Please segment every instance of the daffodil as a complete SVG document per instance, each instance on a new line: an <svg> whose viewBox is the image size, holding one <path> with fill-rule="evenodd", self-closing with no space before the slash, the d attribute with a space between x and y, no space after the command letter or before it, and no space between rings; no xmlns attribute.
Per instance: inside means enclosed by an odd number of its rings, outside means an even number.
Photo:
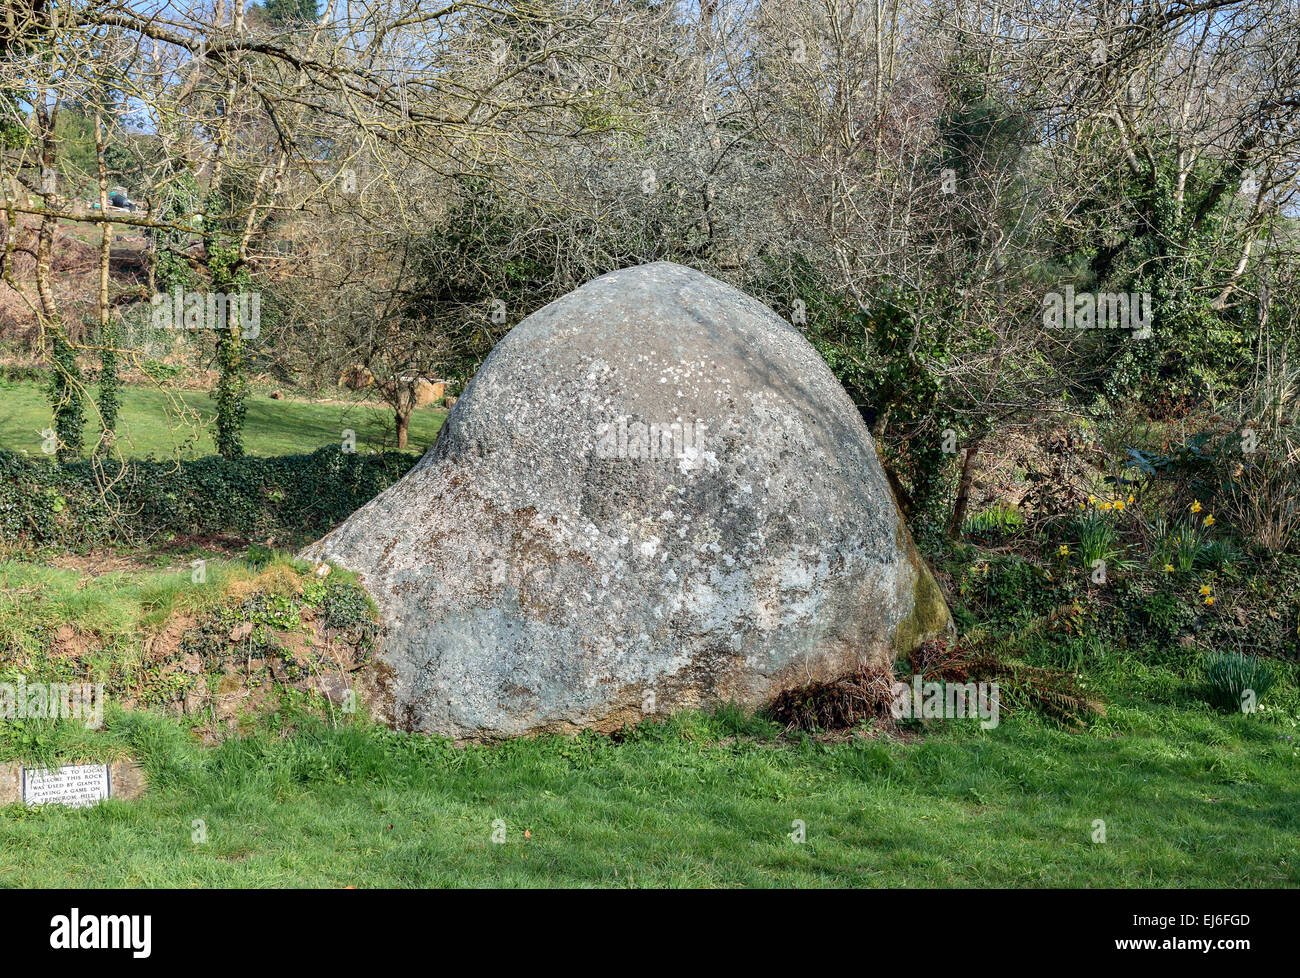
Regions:
<svg viewBox="0 0 1300 978"><path fill-rule="evenodd" d="M1190 510L1193 513L1198 513L1202 511L1202 506L1198 500L1194 500L1193 504L1191 505Z"/></svg>
<svg viewBox="0 0 1300 978"><path fill-rule="evenodd" d="M1211 515L1207 515L1203 521L1203 525L1207 527L1213 525L1215 521L1214 517Z"/></svg>
<svg viewBox="0 0 1300 978"><path fill-rule="evenodd" d="M1170 573L1174 571L1174 565L1167 563L1163 568L1165 572Z"/></svg>
<svg viewBox="0 0 1300 978"><path fill-rule="evenodd" d="M1130 494L1127 501L1130 505L1134 503L1135 501L1135 497L1131 494Z"/></svg>
<svg viewBox="0 0 1300 978"><path fill-rule="evenodd" d="M1214 604L1215 600L1214 596L1210 595L1205 598L1205 603L1207 606L1211 606Z"/></svg>
<svg viewBox="0 0 1300 978"><path fill-rule="evenodd" d="M1064 557L1069 555L1070 551L1068 545L1060 545L1057 552L1058 556Z"/></svg>
<svg viewBox="0 0 1300 978"><path fill-rule="evenodd" d="M1213 589L1209 585L1202 585L1198 592L1202 595L1209 595Z"/></svg>
<svg viewBox="0 0 1300 978"><path fill-rule="evenodd" d="M1114 508L1118 511L1123 511L1125 504L1123 500L1116 500L1114 504Z"/></svg>
<svg viewBox="0 0 1300 978"><path fill-rule="evenodd" d="M1112 508L1111 503L1107 502L1108 503L1103 503L1100 507L1101 510L1106 511L1110 510Z"/></svg>

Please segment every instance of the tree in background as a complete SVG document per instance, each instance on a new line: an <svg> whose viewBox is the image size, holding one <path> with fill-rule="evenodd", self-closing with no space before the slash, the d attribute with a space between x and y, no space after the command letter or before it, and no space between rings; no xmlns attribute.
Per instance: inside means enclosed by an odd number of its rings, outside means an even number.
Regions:
<svg viewBox="0 0 1300 978"><path fill-rule="evenodd" d="M120 381L118 374L118 348L120 341L120 332L117 321L111 320L100 330L100 369L97 402L101 423L106 437L102 444L111 445L116 429L118 414L121 406Z"/></svg>
<svg viewBox="0 0 1300 978"><path fill-rule="evenodd" d="M149 121L147 144L117 125L108 152L134 150L148 213L103 217L181 239L157 256L159 286L186 275L211 288L261 291L284 323L256 344L215 336L221 450L236 454L240 405L249 363L270 362L279 376L330 386L348 367L363 365L392 409L399 442L421 377L467 377L501 334L538 306L611 269L659 259L686 263L755 293L806 331L869 420L894 484L926 524L959 533L981 444L991 432L1150 408L1165 396L1213 404L1259 371L1259 356L1300 355L1281 327L1283 269L1296 265L1298 56L1295 0L1215 0L1208 4L1122 0L1099 9L916 0L729 0L630 4L601 0L525 0L465 8L399 0L361 17L356 5L276 3L246 9L229 1L164 23L115 5L87 5L75 31L36 18L39 59L16 82L27 91L27 143L5 150L5 175L16 175L40 204L11 208L37 227L37 280L48 284L52 225L80 219L41 163L64 144L84 161L84 139L36 93L60 92L84 119L110 62L99 41L122 34L125 63ZM1138 344L1125 331L1045 330L1042 299L1065 289L1150 292L1158 315L1153 339ZM194 202L171 207L167 195L192 178ZM44 345L58 320L42 286Z"/></svg>
<svg viewBox="0 0 1300 978"><path fill-rule="evenodd" d="M316 21L319 15L316 0L267 0L261 5L252 7L249 12L255 23L260 21L274 27L296 27Z"/></svg>
<svg viewBox="0 0 1300 978"><path fill-rule="evenodd" d="M81 456L84 445L83 439L85 420L84 386L74 347L60 331L54 333L52 344L52 373L47 393L52 407L54 432L56 436L56 455L61 462L75 461Z"/></svg>
<svg viewBox="0 0 1300 978"><path fill-rule="evenodd" d="M212 289L226 296L226 322L216 324L216 358L219 374L213 396L216 409L213 425L214 439L219 454L228 459L243 457L242 429L246 415L247 376L243 325L236 311L238 298L250 292L251 280L248 270L237 263L237 251L229 244L209 243L207 253Z"/></svg>

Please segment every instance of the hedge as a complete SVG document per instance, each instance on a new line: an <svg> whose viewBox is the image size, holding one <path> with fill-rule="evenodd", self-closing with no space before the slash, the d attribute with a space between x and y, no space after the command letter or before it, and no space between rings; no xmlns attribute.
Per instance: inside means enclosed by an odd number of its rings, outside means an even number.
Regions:
<svg viewBox="0 0 1300 978"><path fill-rule="evenodd" d="M214 456L180 463L149 460L129 461L118 478L117 464L110 462L97 475L95 461L86 460L65 464L0 450L0 546L10 549L33 550L55 547L78 550L99 546L140 545L177 535L233 535L261 539L274 536L280 544L323 533L399 479L417 461L415 456L399 452L367 454L347 453L331 445L310 454L229 460ZM99 484L112 484L101 494Z"/></svg>

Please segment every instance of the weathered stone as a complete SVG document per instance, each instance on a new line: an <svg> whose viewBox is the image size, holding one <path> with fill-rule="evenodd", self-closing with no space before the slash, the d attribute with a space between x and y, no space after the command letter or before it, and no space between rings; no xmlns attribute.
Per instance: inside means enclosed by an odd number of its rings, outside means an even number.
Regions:
<svg viewBox="0 0 1300 978"><path fill-rule="evenodd" d="M841 675L862 664L878 664L951 626L941 594L911 541L860 415L823 361L798 331L749 296L691 269L661 262L605 275L527 318L498 344L447 418L436 444L405 477L303 553L354 570L379 607L387 632L380 658L387 674L387 719L398 726L470 740L546 731L609 730L653 714L728 701L761 705L786 688Z"/></svg>
<svg viewBox="0 0 1300 978"><path fill-rule="evenodd" d="M315 685L317 690L325 699L335 705L341 705L347 702L349 695L353 690L347 676L335 673L317 677Z"/></svg>
<svg viewBox="0 0 1300 978"><path fill-rule="evenodd" d="M0 762L0 805L11 804L22 801L22 765L12 762Z"/></svg>
<svg viewBox="0 0 1300 978"><path fill-rule="evenodd" d="M209 696L205 687L199 686L185 693L182 705L183 713L188 716L197 716L206 706L209 700Z"/></svg>
<svg viewBox="0 0 1300 978"><path fill-rule="evenodd" d="M144 794L148 787L147 780L143 769L133 761L121 760L109 764L112 797L124 800L134 800Z"/></svg>
<svg viewBox="0 0 1300 978"><path fill-rule="evenodd" d="M223 691L219 692L212 700L214 715L217 721L225 723L233 723L250 695L250 691L237 686L225 691L226 683L223 679Z"/></svg>

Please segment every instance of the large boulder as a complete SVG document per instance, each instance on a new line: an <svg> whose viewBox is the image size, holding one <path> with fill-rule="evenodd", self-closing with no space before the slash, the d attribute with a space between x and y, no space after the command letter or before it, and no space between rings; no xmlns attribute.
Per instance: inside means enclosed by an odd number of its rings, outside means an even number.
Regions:
<svg viewBox="0 0 1300 978"><path fill-rule="evenodd" d="M381 656L386 692L380 710L393 725L472 741L546 731L611 730L655 713L720 703L762 704L788 688L892 661L896 654L950 628L949 610L906 530L860 413L801 333L754 299L697 271L666 262L608 273L525 319L498 344L450 413L434 446L405 477L303 553L354 570L377 604L387 631Z"/></svg>

